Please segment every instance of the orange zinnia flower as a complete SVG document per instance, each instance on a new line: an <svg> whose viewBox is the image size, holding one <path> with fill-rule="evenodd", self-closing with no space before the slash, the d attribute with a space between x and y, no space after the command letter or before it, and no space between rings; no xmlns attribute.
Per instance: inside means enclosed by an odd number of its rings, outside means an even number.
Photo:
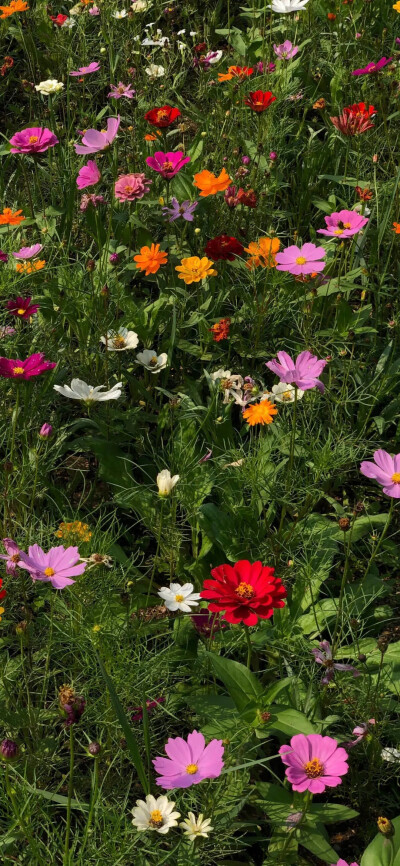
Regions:
<svg viewBox="0 0 400 866"><path fill-rule="evenodd" d="M230 318L225 318L220 320L216 323L209 329L213 335L213 341L218 342L227 338L229 335L230 326L231 322Z"/></svg>
<svg viewBox="0 0 400 866"><path fill-rule="evenodd" d="M230 184L231 180L224 167L218 177L208 170L204 170L194 175L194 185L201 190L200 196L203 197L216 194L217 192L226 190Z"/></svg>
<svg viewBox="0 0 400 866"><path fill-rule="evenodd" d="M39 260L35 261L17 262L16 265L16 269L18 273L31 274L44 268L46 261L44 260Z"/></svg>
<svg viewBox="0 0 400 866"><path fill-rule="evenodd" d="M22 209L19 210L13 213L11 208L4 208L2 214L0 214L0 225L19 225L25 218L24 216L20 216L22 213Z"/></svg>
<svg viewBox="0 0 400 866"><path fill-rule="evenodd" d="M257 404L250 405L243 413L243 417L247 422L249 426L253 426L257 424L263 425L272 423L274 414L275 416L278 412L278 411L275 405L267 399Z"/></svg>
<svg viewBox="0 0 400 866"><path fill-rule="evenodd" d="M168 257L166 252L160 250L160 244L156 244L152 243L151 247L143 246L140 250L140 254L135 255L133 260L137 263L136 266L140 271L145 271L145 275L154 274L158 271L161 265L166 264Z"/></svg>
<svg viewBox="0 0 400 866"><path fill-rule="evenodd" d="M213 276L217 275L217 271L213 268L214 262L206 257L200 258L196 256L181 259L181 265L176 267L175 269L179 274L179 278L184 280L185 284L189 285L195 282L199 282L207 276Z"/></svg>
<svg viewBox="0 0 400 866"><path fill-rule="evenodd" d="M157 139L157 137L161 136L161 132L158 130L157 129L155 133L148 133L144 135L144 140L147 141L156 141Z"/></svg>
<svg viewBox="0 0 400 866"><path fill-rule="evenodd" d="M229 66L227 73L218 73L218 81L220 82L232 80L234 78L244 78L249 76L254 72L253 68L236 66Z"/></svg>
<svg viewBox="0 0 400 866"><path fill-rule="evenodd" d="M393 230L395 233L396 234L400 234L400 223L394 222L393 223Z"/></svg>
<svg viewBox="0 0 400 866"><path fill-rule="evenodd" d="M265 237L260 239L256 242L251 242L245 250L250 256L245 265L249 270L260 266L264 268L272 268L276 266L275 254L279 251L280 246L280 242L278 238L271 238Z"/></svg>
<svg viewBox="0 0 400 866"><path fill-rule="evenodd" d="M17 12L22 12L28 10L29 8L28 4L23 0L11 0L11 3L7 6L0 6L0 9L2 13L0 16L0 19L5 19L10 16Z"/></svg>

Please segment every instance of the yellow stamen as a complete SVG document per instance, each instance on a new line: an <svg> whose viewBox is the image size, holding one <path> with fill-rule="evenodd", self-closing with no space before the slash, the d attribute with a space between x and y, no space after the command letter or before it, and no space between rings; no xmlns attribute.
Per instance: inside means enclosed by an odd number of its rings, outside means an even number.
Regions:
<svg viewBox="0 0 400 866"><path fill-rule="evenodd" d="M391 481L397 484L399 484L400 482L400 473L394 473L392 476Z"/></svg>
<svg viewBox="0 0 400 866"><path fill-rule="evenodd" d="M253 586L245 582L241 582L238 586L235 591L236 595L240 598L247 599L251 599L255 594Z"/></svg>
<svg viewBox="0 0 400 866"><path fill-rule="evenodd" d="M17 314L22 316L23 315L25 314L26 310L23 308L21 308L17 310Z"/></svg>
<svg viewBox="0 0 400 866"><path fill-rule="evenodd" d="M186 766L186 772L191 775L195 774L198 770L198 765L194 764L190 764Z"/></svg>
<svg viewBox="0 0 400 866"><path fill-rule="evenodd" d="M29 137L29 144L32 144L37 142L38 140L38 136L33 135Z"/></svg>
<svg viewBox="0 0 400 866"><path fill-rule="evenodd" d="M179 603L183 602L184 600L184 596L181 594L177 594L175 597L175 601Z"/></svg>
<svg viewBox="0 0 400 866"><path fill-rule="evenodd" d="M305 264L307 261L305 257L301 256L300 256L296 258L296 264L301 265Z"/></svg>
<svg viewBox="0 0 400 866"><path fill-rule="evenodd" d="M149 823L152 827L156 828L160 828L163 824L163 817L161 812L157 809L156 809L152 811L151 810Z"/></svg>
<svg viewBox="0 0 400 866"><path fill-rule="evenodd" d="M313 758L304 765L304 770L308 778L316 778L324 774L324 766L318 758Z"/></svg>
<svg viewBox="0 0 400 866"><path fill-rule="evenodd" d="M50 577L54 575L55 573L54 569L50 567L48 567L44 570L44 574L48 577Z"/></svg>
<svg viewBox="0 0 400 866"><path fill-rule="evenodd" d="M14 367L13 369L13 373L16 375L20 375L24 373L24 368L22 367Z"/></svg>

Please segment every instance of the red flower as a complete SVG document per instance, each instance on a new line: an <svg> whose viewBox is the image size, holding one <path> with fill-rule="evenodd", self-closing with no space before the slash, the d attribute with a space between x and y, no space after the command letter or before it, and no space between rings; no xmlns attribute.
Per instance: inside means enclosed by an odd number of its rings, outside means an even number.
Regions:
<svg viewBox="0 0 400 866"><path fill-rule="evenodd" d="M13 359L8 359L4 357L0 357L0 376L6 378L15 378L21 380L25 380L43 373L55 367L56 363L46 361L43 353L34 353L25 360Z"/></svg>
<svg viewBox="0 0 400 866"><path fill-rule="evenodd" d="M4 598L7 594L6 590L1 590L1 588L3 583L3 579L1 577L0 579L0 600Z"/></svg>
<svg viewBox="0 0 400 866"><path fill-rule="evenodd" d="M366 188L362 189L361 187L357 186L356 185L355 190L355 191L361 201L367 201L371 200L373 196L373 192L368 188Z"/></svg>
<svg viewBox="0 0 400 866"><path fill-rule="evenodd" d="M209 330L212 332L214 341L217 342L227 338L229 335L230 324L231 322L230 318L225 318L220 320L212 326Z"/></svg>
<svg viewBox="0 0 400 866"><path fill-rule="evenodd" d="M254 92L250 92L248 96L245 99L245 105L249 107L253 110L258 113L264 112L277 98L269 91L265 92L260 90Z"/></svg>
<svg viewBox="0 0 400 866"><path fill-rule="evenodd" d="M363 133L374 126L371 120L372 116L376 113L376 109L371 105L367 108L365 102L360 102L344 108L340 116L330 118L335 127L345 135L354 135Z"/></svg>
<svg viewBox="0 0 400 866"><path fill-rule="evenodd" d="M226 564L217 567L210 572L214 580L205 580L203 589L200 594L202 598L210 600L208 611L218 613L225 611L224 616L225 620L233 624L243 623L248 626L256 625L259 618L266 619L272 616L274 608L284 608L284 599L287 593L280 579L274 576L274 569L263 565L260 561L251 564L248 560L240 560L233 566Z"/></svg>
<svg viewBox="0 0 400 866"><path fill-rule="evenodd" d="M223 260L233 261L236 256L241 256L244 251L244 247L236 238L223 234L208 241L205 247L206 255L214 261Z"/></svg>
<svg viewBox="0 0 400 866"><path fill-rule="evenodd" d="M154 108L150 110L145 114L145 118L150 124L159 128L164 128L171 125L181 113L178 109L167 105L165 105L159 108Z"/></svg>
<svg viewBox="0 0 400 866"><path fill-rule="evenodd" d="M257 206L257 197L255 191L252 189L245 190L241 187L238 191L237 196L238 203L240 203L247 207L254 208Z"/></svg>
<svg viewBox="0 0 400 866"><path fill-rule="evenodd" d="M25 299L19 296L13 300L7 301L7 309L9 313L16 316L21 319L28 319L37 312L39 308L39 304L31 304L32 297L25 298Z"/></svg>
<svg viewBox="0 0 400 866"><path fill-rule="evenodd" d="M56 26L61 27L65 22L68 18L68 16L64 14L59 13L57 16L50 16L50 18Z"/></svg>

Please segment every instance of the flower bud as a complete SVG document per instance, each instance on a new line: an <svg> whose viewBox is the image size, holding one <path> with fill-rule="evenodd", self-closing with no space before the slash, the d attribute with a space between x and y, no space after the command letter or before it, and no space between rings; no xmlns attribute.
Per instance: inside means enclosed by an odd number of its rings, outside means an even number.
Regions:
<svg viewBox="0 0 400 866"><path fill-rule="evenodd" d="M109 257L109 262L113 265L117 265L119 262L119 255L116 253L112 253Z"/></svg>
<svg viewBox="0 0 400 866"><path fill-rule="evenodd" d="M389 837L393 836L395 833L395 829L392 823L389 818L383 817L378 817L377 821L377 825L379 830L384 836Z"/></svg>
<svg viewBox="0 0 400 866"><path fill-rule="evenodd" d="M4 739L0 745L0 753L3 759L6 760L11 761L17 758L18 754L18 746L16 742L12 740L8 739Z"/></svg>
<svg viewBox="0 0 400 866"><path fill-rule="evenodd" d="M271 161L275 161L277 158L277 153L273 151L272 150L269 154L269 157Z"/></svg>
<svg viewBox="0 0 400 866"><path fill-rule="evenodd" d="M160 496L165 497L169 496L175 486L179 480L179 475L175 475L171 477L170 471L165 469L158 473L156 481L157 481L158 491Z"/></svg>
<svg viewBox="0 0 400 866"><path fill-rule="evenodd" d="M362 663L365 663L367 659L367 657L364 653L360 653L358 656L358 660Z"/></svg>
<svg viewBox="0 0 400 866"><path fill-rule="evenodd" d="M343 517L339 519L338 524L340 529L344 532L348 531L350 527L350 521L348 517Z"/></svg>
<svg viewBox="0 0 400 866"><path fill-rule="evenodd" d="M88 745L88 752L91 756L96 757L101 753L101 745L97 742L93 742Z"/></svg>
<svg viewBox="0 0 400 866"><path fill-rule="evenodd" d="M40 438L45 440L51 437L53 431L53 427L49 424L46 421L42 426L39 432L39 434Z"/></svg>

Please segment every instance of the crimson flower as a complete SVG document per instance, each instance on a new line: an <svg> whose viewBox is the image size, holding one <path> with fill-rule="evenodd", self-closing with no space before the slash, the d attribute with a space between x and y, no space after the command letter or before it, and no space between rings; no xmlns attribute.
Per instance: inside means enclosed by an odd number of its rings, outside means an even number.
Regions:
<svg viewBox="0 0 400 866"><path fill-rule="evenodd" d="M265 92L261 90L258 90L254 92L250 92L244 101L246 106L250 107L254 111L257 113L261 113L265 111L277 98L269 91Z"/></svg>
<svg viewBox="0 0 400 866"><path fill-rule="evenodd" d="M68 18L68 16L64 14L60 13L56 16L49 16L55 25L61 28L62 26Z"/></svg>
<svg viewBox="0 0 400 866"><path fill-rule="evenodd" d="M363 133L374 126L371 120L376 111L373 105L366 106L365 102L360 102L344 108L340 116L330 118L334 126L345 135L355 135Z"/></svg>
<svg viewBox="0 0 400 866"><path fill-rule="evenodd" d="M26 380L43 373L55 367L57 363L46 361L43 353L34 353L25 360L13 359L8 359L4 357L0 357L0 376L6 378L13 378L22 380Z"/></svg>
<svg viewBox="0 0 400 866"><path fill-rule="evenodd" d="M164 128L171 125L181 113L178 109L167 105L165 105L159 108L157 107L150 110L145 114L145 119L152 125L158 128Z"/></svg>
<svg viewBox="0 0 400 866"><path fill-rule="evenodd" d="M251 564L248 560L240 560L234 565L224 564L215 568L210 572L214 580L205 580L200 597L209 600L209 611L217 613L225 611L223 616L226 621L233 624L243 623L248 626L253 626L257 624L259 618L267 619L272 616L274 608L284 608L284 599L287 593L280 579L274 576L274 568L263 566L260 561Z"/></svg>
<svg viewBox="0 0 400 866"><path fill-rule="evenodd" d="M205 254L214 261L223 260L233 261L236 256L241 256L244 251L244 247L236 238L223 234L208 241L205 247Z"/></svg>
<svg viewBox="0 0 400 866"><path fill-rule="evenodd" d="M23 298L19 296L18 297L7 302L7 309L9 313L16 316L21 319L28 319L38 311L40 305L31 303L32 297Z"/></svg>

